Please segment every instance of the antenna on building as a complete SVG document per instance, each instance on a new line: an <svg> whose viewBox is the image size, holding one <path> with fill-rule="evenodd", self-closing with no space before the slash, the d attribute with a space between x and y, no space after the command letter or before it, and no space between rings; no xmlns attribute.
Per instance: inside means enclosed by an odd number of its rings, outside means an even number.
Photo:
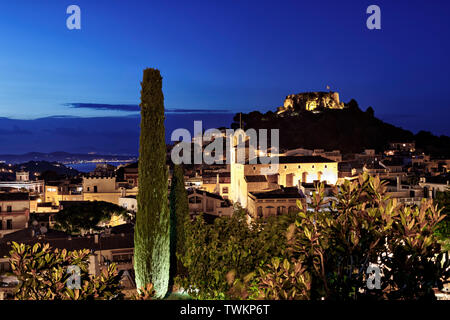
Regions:
<svg viewBox="0 0 450 320"><path fill-rule="evenodd" d="M242 112L240 112L240 129L242 129Z"/></svg>

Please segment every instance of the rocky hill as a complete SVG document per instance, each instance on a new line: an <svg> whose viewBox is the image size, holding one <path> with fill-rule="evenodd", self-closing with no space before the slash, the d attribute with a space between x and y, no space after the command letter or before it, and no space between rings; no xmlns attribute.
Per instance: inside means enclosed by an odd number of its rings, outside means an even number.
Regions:
<svg viewBox="0 0 450 320"><path fill-rule="evenodd" d="M270 111L264 114L258 111L254 111L247 114L241 114L243 129L253 128L258 129L280 129L280 149L292 149L301 147L311 149L321 148L327 150L334 150L338 149L345 153L360 152L366 149L375 149L380 152L392 141L415 141L417 149L433 156L450 158L450 137L446 136L437 137L428 132L422 131L416 134L385 122L375 117L374 110L370 107L365 111L361 111L356 100L352 100L341 108L320 108L309 111L295 104L292 108L288 108L283 112L274 112ZM231 128L239 128L240 114L236 114Z"/></svg>

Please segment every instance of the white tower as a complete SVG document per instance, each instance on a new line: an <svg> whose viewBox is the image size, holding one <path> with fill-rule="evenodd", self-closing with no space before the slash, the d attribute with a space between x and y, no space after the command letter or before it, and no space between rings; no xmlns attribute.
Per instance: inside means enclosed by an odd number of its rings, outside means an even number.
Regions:
<svg viewBox="0 0 450 320"><path fill-rule="evenodd" d="M16 173L16 180L19 181L29 181L29 172L23 171L19 171L17 172Z"/></svg>

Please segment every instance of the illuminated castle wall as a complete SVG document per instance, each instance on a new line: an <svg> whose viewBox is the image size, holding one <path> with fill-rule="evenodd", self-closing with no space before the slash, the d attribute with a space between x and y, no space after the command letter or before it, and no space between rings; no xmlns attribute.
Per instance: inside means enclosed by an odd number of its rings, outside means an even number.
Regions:
<svg viewBox="0 0 450 320"><path fill-rule="evenodd" d="M285 100L283 105L277 109L277 113L280 114L289 110L294 111L313 111L320 108L325 109L344 109L344 104L339 99L339 93L330 91L331 92L308 92L296 94L288 95Z"/></svg>

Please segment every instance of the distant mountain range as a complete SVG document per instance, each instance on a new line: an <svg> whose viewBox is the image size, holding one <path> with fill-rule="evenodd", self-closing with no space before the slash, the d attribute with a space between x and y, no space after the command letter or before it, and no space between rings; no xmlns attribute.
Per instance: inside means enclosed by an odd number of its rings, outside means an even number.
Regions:
<svg viewBox="0 0 450 320"><path fill-rule="evenodd" d="M34 160L22 163L14 164L8 164L0 163L0 181L16 181L16 172L21 171L27 171L31 175L28 177L32 180L41 179L48 181L52 181L59 180L60 178L77 176L80 172L76 170L55 162L39 161Z"/></svg>
<svg viewBox="0 0 450 320"><path fill-rule="evenodd" d="M57 162L64 163L84 161L92 161L98 159L102 159L106 161L121 160L127 160L135 158L137 156L123 155L111 155L89 154L75 154L64 152L41 153L39 152L32 152L18 155L10 154L0 155L0 160L5 162L14 164L27 162L32 161L38 161Z"/></svg>
<svg viewBox="0 0 450 320"><path fill-rule="evenodd" d="M0 118L0 153L7 154L22 154L32 151L36 151L44 153L51 153L55 151L62 151L77 154L89 154L93 152L101 155L122 154L138 154L139 147L140 115L129 115L131 116L103 117L51 117L27 120L17 119ZM166 132L166 142L170 144L172 132L179 128L185 128L192 132L195 120L203 120L203 128L216 128L228 125L232 121L233 113L203 112L205 113L167 113L165 122Z"/></svg>

